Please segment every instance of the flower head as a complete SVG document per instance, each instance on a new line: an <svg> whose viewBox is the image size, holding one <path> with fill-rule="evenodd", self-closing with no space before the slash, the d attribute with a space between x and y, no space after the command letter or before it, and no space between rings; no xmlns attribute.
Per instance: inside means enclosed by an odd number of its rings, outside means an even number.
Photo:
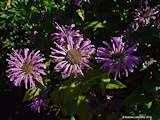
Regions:
<svg viewBox="0 0 160 120"><path fill-rule="evenodd" d="M47 93L43 93L37 96L32 99L32 103L28 105L31 106L31 109L36 112L40 113L41 110L46 108L48 105L48 100L45 98L46 94Z"/></svg>
<svg viewBox="0 0 160 120"><path fill-rule="evenodd" d="M52 39L59 43L62 43L66 41L66 39L77 39L77 37L82 37L82 35L81 35L79 30L75 30L74 27L75 29L75 24L71 24L70 26L65 27L62 25L61 27L58 23L54 23L57 25L56 28L59 32L55 33L52 34Z"/></svg>
<svg viewBox="0 0 160 120"><path fill-rule="evenodd" d="M89 68L91 68L89 64L90 61L89 60L90 57L95 51L94 45L92 45L90 40L89 39L85 40L83 38L79 38L74 40L72 39L67 39L66 43L62 45L60 45L55 42L56 48L51 48L52 52L51 53L51 57L53 61L54 62L58 62L54 68L54 69L56 72L60 72L62 73L62 77L65 78L71 76L75 76L76 78L77 74L79 74L83 76L83 74L82 70L84 67Z"/></svg>
<svg viewBox="0 0 160 120"><path fill-rule="evenodd" d="M96 59L98 63L103 63L102 68L108 68L109 70L109 74L112 73L115 75L114 79L117 79L118 76L120 78L122 70L123 71L124 71L126 75L126 77L128 76L128 72L133 72L135 67L136 67L139 61L138 57L131 55L131 54L137 50L136 46L135 45L131 47L126 47L124 43L122 41L122 36L120 37L114 37L111 43L111 45L104 41L103 40L103 44L107 47L99 47L97 50L97 55Z"/></svg>
<svg viewBox="0 0 160 120"><path fill-rule="evenodd" d="M152 18L153 20L156 19L157 15L159 14L159 10L156 8L150 8L148 5L147 7L138 9L137 8L134 12L135 16L134 14L134 21L138 23L140 27L141 26L143 27L146 26L150 23L150 21Z"/></svg>
<svg viewBox="0 0 160 120"><path fill-rule="evenodd" d="M15 86L20 86L22 81L24 81L25 85L25 88L27 88L29 82L30 87L35 88L35 80L39 82L42 80L41 73L42 75L46 75L46 73L44 71L46 68L45 64L42 62L46 59L42 56L44 55L41 55L39 50L37 51L31 51L29 54L29 50L28 48L24 48L26 49L15 50L10 54L8 54L9 58L7 59L8 65L8 71L7 69L8 76L10 79L10 81L13 81Z"/></svg>

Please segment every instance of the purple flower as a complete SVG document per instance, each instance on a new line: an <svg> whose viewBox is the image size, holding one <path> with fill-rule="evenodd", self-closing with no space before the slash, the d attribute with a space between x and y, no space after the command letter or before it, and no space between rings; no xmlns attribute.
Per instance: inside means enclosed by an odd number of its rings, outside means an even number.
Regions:
<svg viewBox="0 0 160 120"><path fill-rule="evenodd" d="M143 26L141 27L147 26L150 22L152 18L154 21L159 13L159 10L156 8L150 8L148 5L148 7L137 9L134 11L134 15L135 13L134 17L134 21L140 25L138 26Z"/></svg>
<svg viewBox="0 0 160 120"><path fill-rule="evenodd" d="M130 33L134 32L135 30L136 32L139 27L143 27L148 25L150 22L152 18L153 20L156 19L157 16L159 16L159 12L158 8L150 8L148 5L149 1L147 0L140 0L136 3L138 3L137 5L137 9L135 9L135 11L133 13L134 20L131 22L123 32L123 35L127 37L129 37Z"/></svg>
<svg viewBox="0 0 160 120"><path fill-rule="evenodd" d="M103 64L101 68L105 68L109 69L109 73L107 74L113 73L114 75L114 79L117 79L118 76L120 78L122 70L124 72L125 72L126 77L128 76L128 72L133 72L137 65L139 61L138 57L131 55L131 54L137 50L136 46L129 47L125 46L125 45L122 41L122 36L120 37L114 37L112 41L110 46L107 42L103 41L103 44L107 47L99 47L97 50L97 55L96 59L98 63L102 63Z"/></svg>
<svg viewBox="0 0 160 120"><path fill-rule="evenodd" d="M25 88L28 88L28 82L31 88L32 86L33 90L36 86L35 85L35 81L41 82L40 81L42 80L41 73L42 75L46 75L46 73L44 71L46 68L45 64L42 62L46 59L42 56L44 55L41 55L39 50L35 52L34 50L29 53L29 49L28 48L24 48L26 49L15 50L10 54L8 54L8 58L9 57L7 60L8 64L8 71L7 69L8 76L11 82L12 81L13 81L15 86L20 86L22 81L24 81L25 85Z"/></svg>
<svg viewBox="0 0 160 120"><path fill-rule="evenodd" d="M91 56L95 51L94 45L92 45L90 40L89 39L85 40L83 38L79 37L78 39L74 39L70 38L67 39L66 43L59 45L59 44L55 42L56 48L51 48L52 51L51 54L52 61L57 63L54 69L56 72L60 72L62 73L62 77L65 78L71 76L75 76L76 78L77 74L79 74L83 76L83 74L82 70L84 67L92 69L91 68L89 64L89 59Z"/></svg>
<svg viewBox="0 0 160 120"><path fill-rule="evenodd" d="M63 25L61 27L58 23L54 23L57 25L56 28L59 32L55 33L52 34L52 39L59 43L63 43L64 42L68 39L77 39L77 37L81 37L82 36L79 32L81 31L73 29L75 28L75 24L71 24L71 25L65 28Z"/></svg>
<svg viewBox="0 0 160 120"><path fill-rule="evenodd" d="M31 106L31 109L36 112L41 113L39 112L43 109L46 109L48 105L48 100L45 98L46 94L47 93L43 93L37 96L32 99L32 103L28 105Z"/></svg>

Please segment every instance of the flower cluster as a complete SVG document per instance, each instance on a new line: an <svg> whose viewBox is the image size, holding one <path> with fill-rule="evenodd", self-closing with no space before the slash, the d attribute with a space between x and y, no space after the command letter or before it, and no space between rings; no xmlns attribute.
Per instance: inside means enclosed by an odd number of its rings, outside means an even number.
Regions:
<svg viewBox="0 0 160 120"><path fill-rule="evenodd" d="M126 75L127 78L128 76L128 71L131 72L133 72L134 69L137 65L139 61L138 57L137 57L131 54L137 50L137 49L135 45L131 47L127 47L122 41L122 36L120 37L114 37L111 43L112 44L108 44L108 43L104 41L103 44L107 47L99 47L97 50L97 55L96 59L98 63L103 63L102 68L106 68L110 70L109 71L108 74L113 73L115 75L114 78L116 80L118 76L120 79L121 73L121 71L124 71Z"/></svg>
<svg viewBox="0 0 160 120"><path fill-rule="evenodd" d="M29 49L28 48L24 48L26 49L15 50L10 54L8 54L8 58L9 57L7 60L8 64L8 71L7 69L8 76L10 79L10 81L13 81L15 85L16 86L20 86L22 81L24 81L25 85L25 88L28 88L28 83L33 88L35 88L36 87L35 82L36 81L40 82L42 79L41 75L46 75L45 71L44 71L46 68L45 64L42 62L46 59L42 56L44 55L41 55L39 49L38 51L34 51L34 50L29 53Z"/></svg>
<svg viewBox="0 0 160 120"><path fill-rule="evenodd" d="M77 77L78 74L84 76L83 69L93 69L90 65L90 58L96 51L95 47L88 38L85 38L80 32L80 30L75 29L75 24L71 24L71 25L66 27L62 25L62 26L55 22L57 32L52 34L52 40L54 41L55 47L51 47L51 53L50 57L55 65L54 70L61 73L63 78L66 78L72 76ZM129 72L133 72L134 69L137 65L139 61L138 57L131 54L137 50L136 45L129 47L122 41L123 36L132 32L136 30L140 26L144 27L149 23L151 19L155 19L159 14L159 10L156 8L150 8L148 5L148 0L144 0L139 8L135 10L134 15L134 20L130 26L125 30L125 34L120 37L114 37L111 42L111 44L104 42L105 47L98 47L96 55L96 61L103 64L101 68L108 69L108 74L112 73L115 76L114 79L120 78L123 70L127 78ZM42 82L42 75L46 75L45 71L46 65L42 62L46 59L41 55L39 50L37 51L34 50L30 52L28 48L24 48L26 49L15 50L14 49L12 53L8 54L9 58L7 59L8 65L8 69L7 71L9 79L14 82L15 86L20 86L23 80L26 88L28 88L28 82L31 88L36 88L35 81ZM81 0L72 0L68 2L74 3L78 5L81 3ZM85 2L90 2L89 0L85 0Z"/></svg>
<svg viewBox="0 0 160 120"><path fill-rule="evenodd" d="M137 50L136 44L130 46L126 44L123 38L129 36L132 32L136 31L140 27L144 27L148 25L151 20L155 20L159 15L159 9L155 7L156 8L152 8L147 4L149 4L148 0L140 0L139 5L133 12L133 18L131 22L124 31L124 33L119 35L121 37L114 37L109 41L103 41L104 46L96 48L92 43L90 39L85 37L78 28L77 30L75 24L72 24L67 26L58 24L59 23L55 22L55 28L56 32L51 35L53 43L53 45L50 49L50 55L48 55L52 61L53 65L54 72L61 74L63 79L70 78L75 78L78 76L86 77L84 71L87 70L92 69L91 62L91 58L95 56L95 61L100 65L100 69L104 69L109 76L113 76L113 79L116 80L122 76L127 77L136 69L139 63L140 59L134 54ZM14 49L11 53L7 54L7 58L6 60L8 64L7 68L7 77L12 81L15 86L20 86L24 83L25 88L33 88L30 90L35 90L36 86L36 82L42 82L43 78L42 77L46 75L45 71L47 68L44 62L45 60L44 55L40 53L40 50L30 50L28 47L23 49ZM29 105L33 111L41 112L41 110L47 108L49 101L45 98L47 93L43 92L37 96L32 99L32 103ZM67 0L68 3L74 5L81 7L84 4L81 2L86 2L90 4L92 2L89 0ZM95 27L96 28L101 28L102 25L98 26L97 22L94 26L94 21L85 21L90 29L93 25L93 31ZM154 59L149 59L141 65L149 67L153 62L154 64ZM30 43L34 43L34 39L39 38L35 36L39 33L36 30L30 38ZM90 12L86 13L82 11L82 13L77 12L80 17L83 13L91 15ZM109 100L113 97L109 95L105 97ZM160 25L160 19L157 24L158 28ZM94 31L96 34L100 35L98 31ZM45 86L43 90L50 87L49 86ZM94 12L93 16L96 16L96 12ZM131 38L127 40L131 43ZM45 38L46 36L49 34L45 34ZM62 5L64 8L66 6ZM57 4L56 8L57 10Z"/></svg>

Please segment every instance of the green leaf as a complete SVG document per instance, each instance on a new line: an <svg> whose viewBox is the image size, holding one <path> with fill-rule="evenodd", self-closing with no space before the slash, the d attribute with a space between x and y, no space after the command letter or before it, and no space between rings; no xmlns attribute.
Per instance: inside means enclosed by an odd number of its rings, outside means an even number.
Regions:
<svg viewBox="0 0 160 120"><path fill-rule="evenodd" d="M84 96L80 95L79 97L78 95L77 104L78 105L80 105L82 102L83 101L86 99L86 96Z"/></svg>
<svg viewBox="0 0 160 120"><path fill-rule="evenodd" d="M41 89L40 88L32 89L31 88L29 89L28 90L25 94L24 99L23 97L23 102L28 101L30 101L33 97L38 96L41 91Z"/></svg>
<svg viewBox="0 0 160 120"><path fill-rule="evenodd" d="M82 20L83 22L84 20L84 10L80 9L79 9L76 11Z"/></svg>
<svg viewBox="0 0 160 120"><path fill-rule="evenodd" d="M51 60L48 60L45 64L47 67L50 66Z"/></svg>
<svg viewBox="0 0 160 120"><path fill-rule="evenodd" d="M155 89L155 91L159 91L160 90L160 86L156 86Z"/></svg>
<svg viewBox="0 0 160 120"><path fill-rule="evenodd" d="M74 116L75 115L72 115L70 120L76 120Z"/></svg>
<svg viewBox="0 0 160 120"><path fill-rule="evenodd" d="M47 85L46 87L44 83L45 79L44 82L42 79L41 81L36 83L36 86L41 89L47 89Z"/></svg>
<svg viewBox="0 0 160 120"><path fill-rule="evenodd" d="M150 109L152 105L152 101L149 102L144 104L144 107L145 105L147 109Z"/></svg>
<svg viewBox="0 0 160 120"><path fill-rule="evenodd" d="M8 15L3 13L0 13L0 18L8 19Z"/></svg>
<svg viewBox="0 0 160 120"><path fill-rule="evenodd" d="M94 71L89 71L87 72L85 77L79 77L75 79L66 81L64 82L56 89L51 93L51 98L53 101L53 103L60 105L63 113L66 115L69 115L77 113L75 112L80 110L81 113L80 107L81 109L82 105L84 107L88 107L84 104L87 104L86 100L86 96L85 95L91 87L92 86L98 81L96 80L100 80L101 78L105 78L104 75L105 74L103 71L97 70L92 70ZM103 81L105 81L104 79Z"/></svg>
<svg viewBox="0 0 160 120"><path fill-rule="evenodd" d="M110 81L111 80L108 76L106 79L105 75L101 80L100 87L103 94L105 94L106 86Z"/></svg>
<svg viewBox="0 0 160 120"><path fill-rule="evenodd" d="M94 31L98 28L104 28L106 26L104 25L105 21L104 23L97 21L92 21L94 22L89 22L85 24L85 29L84 27L85 30L90 29L94 30Z"/></svg>
<svg viewBox="0 0 160 120"><path fill-rule="evenodd" d="M108 83L112 80L109 78L102 78L101 81L103 83Z"/></svg>
<svg viewBox="0 0 160 120"><path fill-rule="evenodd" d="M110 80L110 82L108 84L107 82L106 89L117 89L126 88L126 86L119 81L117 80Z"/></svg>

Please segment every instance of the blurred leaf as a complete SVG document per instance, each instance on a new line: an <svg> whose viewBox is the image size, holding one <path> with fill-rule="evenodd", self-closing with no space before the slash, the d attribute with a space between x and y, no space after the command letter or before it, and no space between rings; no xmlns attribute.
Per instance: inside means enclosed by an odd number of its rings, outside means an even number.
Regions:
<svg viewBox="0 0 160 120"><path fill-rule="evenodd" d="M92 21L94 22L90 22L86 23L84 28L85 30L90 29L95 31L97 28L104 28L105 26L102 22L96 21Z"/></svg>
<svg viewBox="0 0 160 120"><path fill-rule="evenodd" d="M82 102L83 101L86 99L86 96L78 96L77 101L77 105L80 105Z"/></svg>
<svg viewBox="0 0 160 120"><path fill-rule="evenodd" d="M126 86L119 81L117 80L110 80L110 82L106 84L106 89L117 89L126 88Z"/></svg>
<svg viewBox="0 0 160 120"><path fill-rule="evenodd" d="M152 120L160 120L160 104L159 104L155 102L154 102L152 106L152 111L151 109L152 113L151 116L152 114Z"/></svg>
<svg viewBox="0 0 160 120"><path fill-rule="evenodd" d="M8 15L4 13L1 13L0 11L0 18L4 19L2 18L7 19L8 19Z"/></svg>
<svg viewBox="0 0 160 120"><path fill-rule="evenodd" d="M160 86L156 86L155 89L155 91L159 91L160 90Z"/></svg>
<svg viewBox="0 0 160 120"><path fill-rule="evenodd" d="M51 60L48 60L45 64L47 67L50 66Z"/></svg>
<svg viewBox="0 0 160 120"><path fill-rule="evenodd" d="M80 9L79 9L76 11L82 20L83 22L84 20L84 10Z"/></svg>
<svg viewBox="0 0 160 120"><path fill-rule="evenodd" d="M76 120L74 116L75 115L72 115L70 120Z"/></svg>
<svg viewBox="0 0 160 120"><path fill-rule="evenodd" d="M108 83L112 80L109 78L102 78L101 81L103 83Z"/></svg>
<svg viewBox="0 0 160 120"><path fill-rule="evenodd" d="M152 101L149 102L144 104L144 106L148 107L146 108L149 109L150 109L152 105Z"/></svg>

